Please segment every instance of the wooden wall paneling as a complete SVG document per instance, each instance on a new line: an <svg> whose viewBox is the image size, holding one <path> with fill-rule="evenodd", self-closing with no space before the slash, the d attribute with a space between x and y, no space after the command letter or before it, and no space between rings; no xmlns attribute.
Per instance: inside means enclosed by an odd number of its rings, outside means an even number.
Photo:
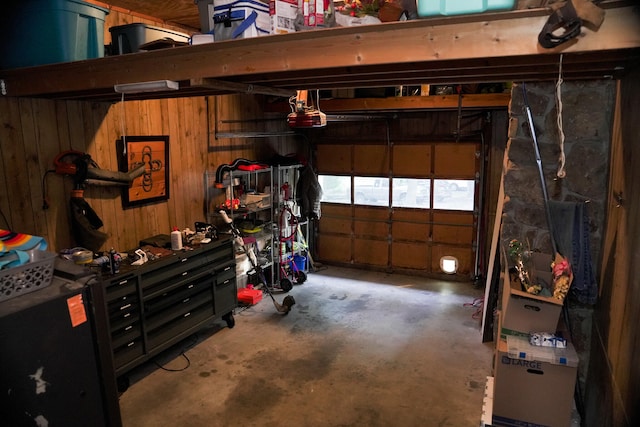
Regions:
<svg viewBox="0 0 640 427"><path fill-rule="evenodd" d="M24 156L21 165L21 171L25 180L24 187L26 190L21 196L24 200L24 214L29 214L24 216L25 224L23 225L29 229L36 230L36 233L40 235L47 231L41 227L45 224L41 209L35 207L40 205L40 202L34 206L33 193L39 194L40 185L38 157L38 148L40 136L39 127L44 123L39 123L34 106L35 99L21 99L19 103L22 127Z"/></svg>
<svg viewBox="0 0 640 427"><path fill-rule="evenodd" d="M105 226L100 231L107 233L109 237L102 249L109 250L112 246L115 250L122 251L128 250L137 246L136 233L140 231L142 223L134 210L123 211L122 200L123 187L118 186L107 189L91 188L91 195L95 191L103 191L104 198L97 198L91 201L90 204L101 204ZM110 105L105 105L106 110L103 122L99 124L99 129L92 144L101 147L99 165L104 169L115 171L119 170L118 156L122 154L117 151L116 141L122 137L124 131L125 136L130 136L128 126L124 119L129 116L124 111L127 103L118 102ZM99 121L101 114L92 118Z"/></svg>
<svg viewBox="0 0 640 427"><path fill-rule="evenodd" d="M208 169L208 118L207 99L203 97L193 98L194 121L193 130L194 142L193 147L194 149L193 154L199 165L199 170L195 171L194 182L197 183L191 194L192 218L192 222L199 221L206 221L205 196L205 190L203 176L204 172Z"/></svg>
<svg viewBox="0 0 640 427"><path fill-rule="evenodd" d="M69 212L67 205L68 196L73 188L73 184L71 179L54 173L49 173L46 178L45 186L48 208L45 212L47 219L49 229L50 243L53 247L69 247L71 244L71 230ZM71 149L71 142L69 124L68 118L69 112L67 107L70 102L60 101L55 101L55 107L56 115L55 122L57 125L58 146L50 148L58 151L49 155L49 157L42 160L48 169L53 170L54 166L54 157L65 151ZM55 199L53 203L51 197Z"/></svg>
<svg viewBox="0 0 640 427"><path fill-rule="evenodd" d="M57 131L57 117L55 103L40 99L33 99L32 104L34 123L34 128L36 131L36 145L30 149L35 150L36 157L34 157L34 170L32 175L30 172L30 181L32 205L37 228L41 229L41 235L46 238L47 242L55 241L55 223L53 220L43 208L42 185L42 181L46 171L52 167L53 158L58 154L60 145L59 135Z"/></svg>
<svg viewBox="0 0 640 427"><path fill-rule="evenodd" d="M184 217L182 224L194 229L196 220L200 221L204 219L202 212L202 205L201 201L204 193L202 177L205 169L206 161L206 156L202 156L199 147L205 146L205 142L200 136L199 129L201 124L199 113L202 98L186 98L184 108L187 114L184 121L185 123L184 142L187 149L182 151L182 159L181 163L182 167L187 169L182 171L187 177L188 187L184 189L184 193L181 200ZM182 141L178 141L178 149L183 147Z"/></svg>
<svg viewBox="0 0 640 427"><path fill-rule="evenodd" d="M186 138L187 128L188 113L185 109L185 99L182 98L168 100L170 113L169 122L169 142L170 154L169 158L170 170L170 196L167 202L168 218L170 223L167 229L167 235L174 226L182 230L185 226L185 216L183 210L182 202L183 198L188 197L190 170L190 156L188 151L191 142Z"/></svg>
<svg viewBox="0 0 640 427"><path fill-rule="evenodd" d="M316 166L319 173L328 174L347 174L351 172L352 166L352 146L347 144L343 145L325 144L318 144L316 154L317 165Z"/></svg>
<svg viewBox="0 0 640 427"><path fill-rule="evenodd" d="M116 157L115 140L109 141L108 125L103 127L104 120L108 113L110 105L101 103L92 103L84 102L82 106L82 124L75 124L84 128L82 137L86 148L84 151L91 155L92 159L103 169L110 170L118 170ZM120 214L121 210L120 200L121 188L113 186L87 185L85 192L85 199L102 219L104 226L100 231L108 234L108 238L104 246L107 251L111 246L118 250L127 249L119 247L118 242L128 233L121 228L127 223Z"/></svg>
<svg viewBox="0 0 640 427"><path fill-rule="evenodd" d="M476 156L477 147L475 143L435 143L434 175L439 176L443 176L449 178L466 178L471 179L475 178L476 164L478 160Z"/></svg>
<svg viewBox="0 0 640 427"><path fill-rule="evenodd" d="M394 176L405 177L429 177L431 173L431 149L430 145L424 144L402 144L396 143L393 147L393 152L392 171Z"/></svg>
<svg viewBox="0 0 640 427"><path fill-rule="evenodd" d="M14 98L0 98L0 104L2 108L2 126L0 126L0 143L2 147L2 178L5 191L0 192L0 198L4 200L1 208L9 224L5 227L11 227L14 231L36 234L33 221L27 220L32 214L27 210L26 201L23 196L29 192L29 184L26 180L26 165L20 109L21 100Z"/></svg>
<svg viewBox="0 0 640 427"><path fill-rule="evenodd" d="M353 161L354 173L356 174L382 176L388 176L390 164L390 149L387 145L371 144L364 145L356 145L354 149Z"/></svg>
<svg viewBox="0 0 640 427"><path fill-rule="evenodd" d="M394 240L391 247L392 255L391 263L394 268L405 268L421 270L427 270L429 266L429 255L430 247L422 244L407 242L399 242Z"/></svg>
<svg viewBox="0 0 640 427"><path fill-rule="evenodd" d="M604 310L599 310L599 327L606 338L607 355L611 364L613 379L612 384L617 390L613 397L621 396L621 407L614 404L613 417L614 423L629 422L630 426L640 422L640 412L637 407L637 403L640 398L640 390L637 386L640 376L640 370L635 362L640 355L640 333L636 327L640 312L640 271L637 248L640 244L638 218L640 218L640 199L636 196L640 191L640 151L637 146L637 139L640 115L635 107L640 91L640 85L637 80L640 74L637 70L619 83L614 123L610 185L610 200L608 208L609 222L612 226L607 228L607 239L604 243L608 249L608 257L613 261L613 272L608 274L612 279L611 283L603 282L601 294L609 296L609 305L602 304ZM620 204L616 197L620 193L624 199Z"/></svg>

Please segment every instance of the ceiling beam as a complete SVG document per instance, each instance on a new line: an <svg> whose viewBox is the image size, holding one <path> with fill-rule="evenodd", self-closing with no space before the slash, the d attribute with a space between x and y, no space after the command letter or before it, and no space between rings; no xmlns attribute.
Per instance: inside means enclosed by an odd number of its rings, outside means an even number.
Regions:
<svg viewBox="0 0 640 427"><path fill-rule="evenodd" d="M5 96L43 96L53 98L64 98L71 93L101 93L111 97L115 84L167 79L188 82L209 79L290 89L329 87L331 77L335 87L365 83L369 86L428 78L432 81L442 81L452 75L469 82L507 80L512 72L515 77L539 80L551 79L558 73L553 67L539 68L536 64L557 63L560 52L568 63L585 54L597 52L601 60L592 59L600 72L610 74L627 64L627 57L640 56L640 16L636 7L626 6L607 9L604 22L597 32L586 28L577 38L555 49L542 49L537 42L537 35L549 16L546 10L518 11L448 18L424 19L356 27L342 27L189 46L13 70L0 70L0 86ZM576 67L576 72L587 73L591 64L586 62ZM286 74L293 79L272 84ZM528 72L522 73L522 67L529 67ZM213 91L203 87L203 94ZM298 74L307 77L296 81ZM399 78L393 78L392 73L398 73Z"/></svg>
<svg viewBox="0 0 640 427"><path fill-rule="evenodd" d="M201 88L249 94L259 94L276 96L289 98L296 95L296 91L289 89L282 89L248 83L241 83L229 81L224 81L207 78L196 78L191 80L190 88Z"/></svg>

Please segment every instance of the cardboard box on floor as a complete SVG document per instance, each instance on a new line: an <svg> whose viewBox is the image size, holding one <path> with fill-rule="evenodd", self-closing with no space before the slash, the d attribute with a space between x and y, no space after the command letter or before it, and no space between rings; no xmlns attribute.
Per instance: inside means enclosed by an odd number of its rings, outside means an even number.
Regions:
<svg viewBox="0 0 640 427"><path fill-rule="evenodd" d="M504 273L504 283L502 303L502 311L500 335L503 339L510 335L527 337L531 332L556 332L563 304L563 301L550 297L538 295L534 295L522 290L520 281L511 277L507 267ZM552 276L550 264L552 259L551 255L547 254L534 253L533 260L534 270L533 281L551 290Z"/></svg>
<svg viewBox="0 0 640 427"><path fill-rule="evenodd" d="M568 343L566 349L532 346L525 338L508 336L506 340L499 340L497 347L494 374L493 407L492 412L492 426L513 426L518 425L534 427L540 426L565 427L571 425L571 416L578 362L578 357L572 345Z"/></svg>

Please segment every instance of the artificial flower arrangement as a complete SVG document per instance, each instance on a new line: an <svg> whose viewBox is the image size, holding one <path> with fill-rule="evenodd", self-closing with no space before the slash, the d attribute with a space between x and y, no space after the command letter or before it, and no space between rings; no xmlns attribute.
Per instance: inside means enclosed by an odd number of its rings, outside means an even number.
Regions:
<svg viewBox="0 0 640 427"><path fill-rule="evenodd" d="M516 239L512 239L509 243L509 256L513 262L516 270L523 290L528 293L535 295L542 294L550 295L559 300L563 301L567 294L573 279L570 262L559 254L556 254L554 259L551 264L552 278L552 290L550 292L545 289L532 278L531 266L531 255L530 251L526 250L521 242Z"/></svg>
<svg viewBox="0 0 640 427"><path fill-rule="evenodd" d="M530 252L525 250L522 243L516 239L512 239L509 243L509 255L515 266L523 290L529 293L537 295L542 289L540 285L532 283L533 282L530 275L528 266L530 259Z"/></svg>
<svg viewBox="0 0 640 427"><path fill-rule="evenodd" d="M351 17L368 15L377 16L378 12L385 2L385 0L345 0L343 5L336 7L338 11L344 14L352 16Z"/></svg>
<svg viewBox="0 0 640 427"><path fill-rule="evenodd" d="M566 296L573 278L571 266L567 259L557 254L556 255L555 259L551 264L553 279L553 297L563 301Z"/></svg>

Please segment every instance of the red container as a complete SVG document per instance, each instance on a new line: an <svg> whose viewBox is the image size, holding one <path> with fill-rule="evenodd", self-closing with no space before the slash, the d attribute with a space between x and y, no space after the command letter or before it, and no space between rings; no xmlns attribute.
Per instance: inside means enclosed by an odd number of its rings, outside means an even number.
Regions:
<svg viewBox="0 0 640 427"><path fill-rule="evenodd" d="M238 289L237 295L238 301L247 304L253 305L259 302L262 298L263 294L261 290L244 288Z"/></svg>

